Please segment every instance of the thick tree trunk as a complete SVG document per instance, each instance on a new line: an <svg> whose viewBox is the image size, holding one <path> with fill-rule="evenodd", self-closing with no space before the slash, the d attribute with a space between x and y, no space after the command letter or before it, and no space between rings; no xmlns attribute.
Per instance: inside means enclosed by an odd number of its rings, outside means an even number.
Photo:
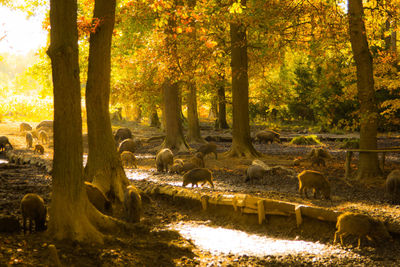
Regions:
<svg viewBox="0 0 400 267"><path fill-rule="evenodd" d="M92 180L119 208L123 200L123 192L128 183L120 158L115 146L115 142L112 134L111 123L109 115L110 80L111 66L111 42L114 25L115 7L115 0L96 0L95 4L93 17L101 21L95 32L90 35L89 61L86 91L87 122L88 128L89 149L88 160L85 169L85 179Z"/></svg>
<svg viewBox="0 0 400 267"><path fill-rule="evenodd" d="M219 76L218 83L217 96L218 94L218 123L217 128L222 129L226 129L230 128L226 120L226 108L225 89L225 75L221 74L223 75L217 75Z"/></svg>
<svg viewBox="0 0 400 267"><path fill-rule="evenodd" d="M357 70L357 80L358 96L360 103L360 149L377 149L377 128L379 116L376 104L373 72L372 57L369 50L363 18L363 9L362 0L348 0L350 39ZM379 167L378 157L377 153L360 153L357 178L365 178L376 177L380 175L381 171Z"/></svg>
<svg viewBox="0 0 400 267"><path fill-rule="evenodd" d="M231 149L227 153L228 156L241 157L257 157L261 154L255 150L251 142L249 121L248 102L248 66L246 30L243 24L239 21L234 22L230 23L231 49L232 87L233 109L233 125L232 130L233 140ZM246 6L246 0L242 0L242 5Z"/></svg>
<svg viewBox="0 0 400 267"><path fill-rule="evenodd" d="M88 201L84 185L82 157L83 153L82 142L82 132L81 103L78 54L77 11L77 1L59 0L50 0L50 23L51 27L50 44L48 51L52 64L54 103L54 147L52 195L52 200L50 208L50 218L48 230L51 236L59 240L72 240L80 242L102 242L103 236L92 224L87 215L87 211L91 206Z"/></svg>
<svg viewBox="0 0 400 267"><path fill-rule="evenodd" d="M179 104L179 87L177 82L173 83L168 80L164 82L163 91L163 98L165 109L164 107L165 127L166 137L161 147L167 147L175 151L187 151L189 147L188 146L183 135L182 122L180 118L181 108Z"/></svg>
<svg viewBox="0 0 400 267"><path fill-rule="evenodd" d="M189 88L189 92L187 97L188 117L188 129L187 138L192 142L198 142L203 143L205 142L200 133L200 129L198 115L197 107L196 84L189 82L188 86Z"/></svg>

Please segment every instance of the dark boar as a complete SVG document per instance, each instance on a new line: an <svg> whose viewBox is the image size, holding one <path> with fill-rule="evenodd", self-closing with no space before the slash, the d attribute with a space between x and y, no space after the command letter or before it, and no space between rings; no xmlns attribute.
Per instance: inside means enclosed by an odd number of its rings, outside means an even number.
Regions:
<svg viewBox="0 0 400 267"><path fill-rule="evenodd" d="M391 201L393 204L397 204L400 203L400 170L393 170L387 177L385 183L385 188L386 194L390 197Z"/></svg>
<svg viewBox="0 0 400 267"><path fill-rule="evenodd" d="M214 189L213 178L211 171L207 169L203 168L197 168L189 171L185 174L183 176L183 184L182 186L184 187L189 184L192 184L192 187L195 186L197 187L199 182L203 182L202 187L203 185L208 182Z"/></svg>
<svg viewBox="0 0 400 267"><path fill-rule="evenodd" d="M157 153L156 158L156 164L157 170L158 172L162 172L165 170L167 173L168 171L168 165L173 165L173 154L171 150L167 148L164 148Z"/></svg>
<svg viewBox="0 0 400 267"><path fill-rule="evenodd" d="M305 194L306 198L308 198L307 191L308 188L313 189L314 194L314 198L316 198L317 191L321 193L326 199L330 199L330 185L328 181L322 173L315 171L309 170L305 170L298 175L299 185L299 189L300 195Z"/></svg>
<svg viewBox="0 0 400 267"><path fill-rule="evenodd" d="M42 145L38 144L37 145L36 144L33 152L36 153L43 155L44 153L44 147Z"/></svg>
<svg viewBox="0 0 400 267"><path fill-rule="evenodd" d="M85 181L86 192L89 200L96 208L98 210L103 213L110 213L111 211L111 203L107 198L103 192L95 185L89 182Z"/></svg>
<svg viewBox="0 0 400 267"><path fill-rule="evenodd" d="M124 167L130 168L134 167L137 168L137 160L135 156L132 152L128 151L125 151L121 153L121 157L122 163Z"/></svg>
<svg viewBox="0 0 400 267"><path fill-rule="evenodd" d="M117 129L116 134L115 132L114 138L117 144L118 144L125 140L126 139L133 139L133 136L131 130L129 128L123 127L125 128L121 128Z"/></svg>
<svg viewBox="0 0 400 267"><path fill-rule="evenodd" d="M322 166L321 165L325 167L326 166L325 161L327 159L331 159L331 155L330 154L326 149L320 148L316 149L314 148L308 154L305 159L307 159L311 161L311 165L314 166L316 163L318 166Z"/></svg>
<svg viewBox="0 0 400 267"><path fill-rule="evenodd" d="M38 195L33 193L29 193L22 198L20 206L23 220L23 225L24 235L26 232L26 221L29 220L29 232L32 233L32 220L35 224L35 231L42 231L46 230L45 224L47 211L43 199Z"/></svg>
<svg viewBox="0 0 400 267"><path fill-rule="evenodd" d="M247 168L246 173L246 177L245 182L249 182L249 180L252 184L254 180L255 179L259 180L262 179L266 172L266 171L262 166L258 165L251 165Z"/></svg>
<svg viewBox="0 0 400 267"><path fill-rule="evenodd" d="M32 127L29 123L23 122L20 124L20 132L31 131L32 129Z"/></svg>
<svg viewBox="0 0 400 267"><path fill-rule="evenodd" d="M27 132L26 135L26 140L27 148L31 148L32 146L33 141L33 137L31 133L29 132Z"/></svg>
<svg viewBox="0 0 400 267"><path fill-rule="evenodd" d="M0 215L0 232L10 233L15 232L19 232L21 227L19 221L17 217L12 215Z"/></svg>
<svg viewBox="0 0 400 267"><path fill-rule="evenodd" d="M279 143L281 143L280 138L280 134L274 131L270 130L265 130L267 131L261 131L256 134L255 142L256 141L258 141L260 143L271 143L271 144L275 141Z"/></svg>
<svg viewBox="0 0 400 267"><path fill-rule="evenodd" d="M208 143L203 145L202 145L198 148L197 152L202 152L204 157L208 154L214 153L216 160L217 158L217 151L216 153L217 145L215 143L211 142Z"/></svg>
<svg viewBox="0 0 400 267"><path fill-rule="evenodd" d="M385 226L382 222L374 219L369 216L362 214L358 214L349 212L345 212L338 217L336 226L338 230L335 232L334 239L334 243L338 242L337 241L337 237L339 236L342 247L343 245L343 236L350 234L358 237L358 249L361 245L361 238L366 237L375 241L380 240L390 240L392 239Z"/></svg>
<svg viewBox="0 0 400 267"><path fill-rule="evenodd" d="M135 152L140 145L139 141L138 140L128 139L124 139L120 144L118 148L118 152L121 153L124 151L129 151L133 153Z"/></svg>
<svg viewBox="0 0 400 267"><path fill-rule="evenodd" d="M127 221L133 223L140 222L140 218L142 213L142 201L139 190L135 187L131 185L126 188L124 195L124 207L126 218Z"/></svg>
<svg viewBox="0 0 400 267"><path fill-rule="evenodd" d="M7 145L11 148L9 149L13 149L13 147L9 141L9 139L5 136L0 136L0 151L5 151L7 147Z"/></svg>

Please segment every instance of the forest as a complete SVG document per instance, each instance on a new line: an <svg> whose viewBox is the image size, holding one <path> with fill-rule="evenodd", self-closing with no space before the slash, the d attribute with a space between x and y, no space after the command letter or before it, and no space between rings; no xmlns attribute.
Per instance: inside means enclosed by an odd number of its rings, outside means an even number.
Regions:
<svg viewBox="0 0 400 267"><path fill-rule="evenodd" d="M400 215L397 205L400 201L399 143L400 107L399 61L397 42L399 1L355 0L270 0L119 0L34 0L16 1L1 0L0 4L33 16L38 10L47 12L41 26L48 32L47 45L24 56L0 53L0 171L2 200L0 207L1 232L18 232L11 235L0 233L7 243L1 250L0 262L6 264L108 266L193 266L344 265L397 266L400 262ZM265 252L260 247L273 247L270 241L216 254L196 242L206 235L213 244L211 231L243 230L249 236L260 235L291 242L300 241L297 252ZM35 230L26 235L25 220L34 220ZM210 233L196 234L202 226L209 227ZM310 199L306 189L314 191L314 199ZM33 205L29 197L35 198L40 208ZM349 233L353 238L341 238Z"/></svg>

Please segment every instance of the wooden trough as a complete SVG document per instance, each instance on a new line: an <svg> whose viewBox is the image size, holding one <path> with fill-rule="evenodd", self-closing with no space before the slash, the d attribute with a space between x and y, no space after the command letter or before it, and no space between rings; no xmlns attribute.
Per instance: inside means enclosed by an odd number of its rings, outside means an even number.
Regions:
<svg viewBox="0 0 400 267"><path fill-rule="evenodd" d="M200 192L187 188L178 187L169 185L161 185L150 182L145 182L150 184L143 191L148 194L165 196L174 200L177 198L184 199L187 204L192 201L197 202L206 213L210 206L213 205L219 209L225 209L230 206L233 212L238 212L241 214L253 214L258 216L258 223L262 224L266 222L269 216L295 216L298 228L300 227L306 217L322 221L333 222L335 223L341 212L325 208L305 205L297 203L293 203L252 196L247 194L238 193L230 194L211 192ZM390 233L400 234L400 225L395 223L388 223L387 226Z"/></svg>

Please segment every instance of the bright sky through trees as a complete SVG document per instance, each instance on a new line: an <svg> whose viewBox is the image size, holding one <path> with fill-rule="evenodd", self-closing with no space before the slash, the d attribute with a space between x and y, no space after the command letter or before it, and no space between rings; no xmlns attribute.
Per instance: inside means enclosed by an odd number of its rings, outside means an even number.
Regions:
<svg viewBox="0 0 400 267"><path fill-rule="evenodd" d="M0 6L0 39L6 34L5 38L0 41L0 53L21 54L26 54L31 50L35 50L45 45L47 34L42 28L43 14L33 17L27 18L24 12L12 10L4 6Z"/></svg>

